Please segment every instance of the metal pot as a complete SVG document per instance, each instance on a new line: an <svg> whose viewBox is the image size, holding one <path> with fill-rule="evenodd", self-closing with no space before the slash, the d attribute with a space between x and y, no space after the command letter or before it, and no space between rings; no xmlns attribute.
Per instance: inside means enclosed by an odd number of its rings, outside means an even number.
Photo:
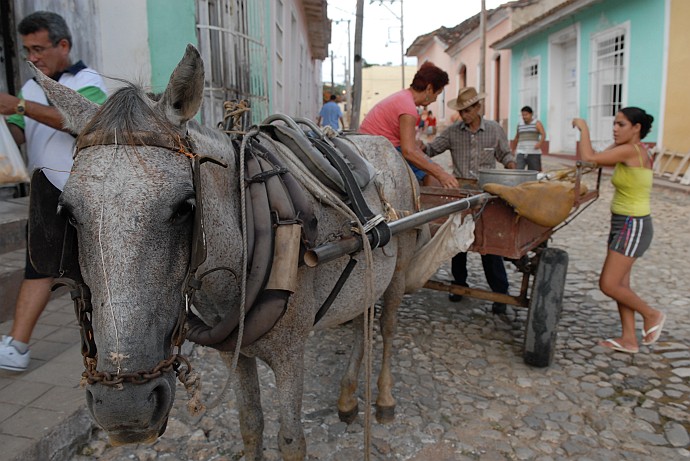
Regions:
<svg viewBox="0 0 690 461"><path fill-rule="evenodd" d="M497 169L496 169L479 169L479 186L483 189L485 184L490 183L495 183L507 186L516 186L522 183L530 181L536 181L537 177L538 171L534 170Z"/></svg>

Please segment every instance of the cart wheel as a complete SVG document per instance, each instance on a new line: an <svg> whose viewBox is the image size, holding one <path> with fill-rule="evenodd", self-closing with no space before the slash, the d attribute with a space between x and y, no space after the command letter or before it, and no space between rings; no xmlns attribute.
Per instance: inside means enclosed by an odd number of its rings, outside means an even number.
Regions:
<svg viewBox="0 0 690 461"><path fill-rule="evenodd" d="M568 255L566 251L554 248L546 248L541 251L535 276L533 280L532 293L527 317L523 357L526 364L538 367L546 367L550 365L553 359L556 345L557 329L561 313L568 262Z"/></svg>

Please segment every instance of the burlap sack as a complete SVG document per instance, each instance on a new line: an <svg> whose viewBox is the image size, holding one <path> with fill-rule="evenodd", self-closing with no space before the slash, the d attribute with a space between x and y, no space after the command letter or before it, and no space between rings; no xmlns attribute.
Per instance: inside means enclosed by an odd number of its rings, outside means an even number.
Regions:
<svg viewBox="0 0 690 461"><path fill-rule="evenodd" d="M465 252L470 247L474 240L475 223L471 214L466 215L463 220L462 213L455 213L449 217L434 235L432 239L416 250L415 254L406 272L406 293L411 293L422 287L444 262L448 261L459 252Z"/></svg>
<svg viewBox="0 0 690 461"><path fill-rule="evenodd" d="M553 227L564 221L569 215L573 207L575 197L574 184L566 181L535 181L523 183L517 186L508 186L492 183L484 185L485 191L500 197L514 207L517 214L537 224L547 227ZM581 194L586 193L586 187L581 183Z"/></svg>

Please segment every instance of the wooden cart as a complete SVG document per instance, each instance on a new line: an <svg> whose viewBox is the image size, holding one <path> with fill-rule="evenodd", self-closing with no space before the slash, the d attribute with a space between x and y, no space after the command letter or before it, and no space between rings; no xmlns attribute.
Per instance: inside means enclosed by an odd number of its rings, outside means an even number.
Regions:
<svg viewBox="0 0 690 461"><path fill-rule="evenodd" d="M523 355L524 360L527 364L538 367L545 367L551 365L556 347L557 329L561 314L568 261L567 251L546 246L548 239L556 231L566 225L598 197L602 169L594 170L591 165L578 162L571 174L575 184L575 203L568 218L557 227L543 227L524 218L519 218L511 205L497 197L493 197L481 207L463 211L475 215L474 241L469 250L477 253L499 255L512 262L523 276L518 296L495 293L482 289L464 287L432 279L425 284L426 288L528 308ZM481 192L475 184L465 182L460 189L446 189L434 187L422 187L421 200L423 209L427 209L469 197ZM597 170L596 187L592 190L580 195L582 174ZM433 233L448 217L443 217L431 223Z"/></svg>

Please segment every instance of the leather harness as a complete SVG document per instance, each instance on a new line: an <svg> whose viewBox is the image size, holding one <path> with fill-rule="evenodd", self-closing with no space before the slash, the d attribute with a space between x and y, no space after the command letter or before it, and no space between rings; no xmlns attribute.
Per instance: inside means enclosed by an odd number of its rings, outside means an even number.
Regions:
<svg viewBox="0 0 690 461"><path fill-rule="evenodd" d="M128 145L158 147L183 154L190 160L196 199L190 260L183 287L185 306L181 308L172 335L172 346L180 348L185 339L224 351L236 348L238 316L229 312L215 327L209 327L188 309L196 291L200 290L203 277L216 270L226 270L234 274L230 267L217 267L197 276L198 269L206 259L207 249L204 225L200 168L202 163L209 161L224 167L228 166L213 158L196 154L190 137L141 131L132 133L120 141L115 134L90 133L77 138L75 157L83 148L105 145ZM271 248L268 257L272 259L272 231L261 237L255 231L257 227L272 229L281 223L298 222L302 225L303 250L313 246L316 239L316 218L303 189L270 149L253 139L247 161L245 186L249 188L247 208L256 206L255 201L270 202L268 218L252 213L253 221L249 224L248 233L254 240L249 246L252 251L248 264L262 258L265 267L267 254L259 249ZM82 352L86 369L82 378L90 384L118 385L124 381L139 383L147 382L154 375L172 368L180 375L187 375L191 370L189 363L180 354L173 354L159 363L153 370L114 375L96 370L97 354L91 321L92 311L89 288L82 279L78 263L74 257L77 247L75 230L65 222L65 236L58 270L40 269L55 276L71 278L76 283L58 282L70 287L81 334ZM248 311L242 345L250 344L271 329L284 312L290 293L264 289L266 274L258 273L252 282L251 271L247 283L247 299ZM311 138L311 142L339 173L351 207L362 224L370 223L365 231L373 233L372 248L387 245L391 235L387 225L382 219L378 221L365 202L358 184L347 164L333 146L324 140ZM314 323L321 319L337 296L357 262L352 257L337 282L317 313ZM265 318L262 325L252 328L252 317ZM186 364L187 370L179 371L181 361Z"/></svg>

